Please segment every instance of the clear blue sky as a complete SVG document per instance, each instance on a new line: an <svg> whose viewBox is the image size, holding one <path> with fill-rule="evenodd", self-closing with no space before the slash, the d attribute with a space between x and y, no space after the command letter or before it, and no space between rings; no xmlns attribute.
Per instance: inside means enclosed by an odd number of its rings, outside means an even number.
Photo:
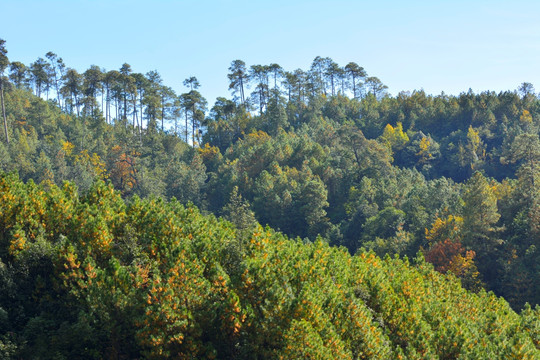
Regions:
<svg viewBox="0 0 540 360"><path fill-rule="evenodd" d="M189 76L197 76L202 85L201 91L211 104L217 96L231 97L228 91L227 69L233 59L242 59L247 65L278 63L287 70L308 69L315 56L330 57L343 66L352 60L364 67L369 75L379 77L393 95L403 90L423 89L430 94L458 94L471 88L476 92L487 90L514 90L523 82L530 82L540 90L540 1L460 1L383 1L321 1L313 0L236 1L230 0L200 1L117 1L113 0L55 1L0 0L0 38L6 39L9 59L29 64L51 50L64 59L66 65L82 72L94 64L112 71L127 61L135 72L159 71L166 84L180 93L186 91L181 82Z"/></svg>

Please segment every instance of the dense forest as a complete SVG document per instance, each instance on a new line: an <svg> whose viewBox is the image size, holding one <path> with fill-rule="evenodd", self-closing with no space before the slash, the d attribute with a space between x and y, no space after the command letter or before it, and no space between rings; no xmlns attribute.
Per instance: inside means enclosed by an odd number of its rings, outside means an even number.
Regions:
<svg viewBox="0 0 540 360"><path fill-rule="evenodd" d="M531 84L523 83L516 91L430 95L420 91L387 95L385 85L354 62L342 67L329 58L316 57L308 70L287 71L277 64L248 66L241 60L232 61L228 76L232 98L218 97L210 110L195 76L183 81L186 92L178 95L162 81L158 72L135 73L128 63L110 72L95 65L80 74L52 52L28 65L8 59L5 41L0 40L0 88L3 128L0 147L0 275L0 355L9 358L80 358L170 358L441 358L537 358L540 345L540 307L540 255L540 138L540 102Z"/></svg>

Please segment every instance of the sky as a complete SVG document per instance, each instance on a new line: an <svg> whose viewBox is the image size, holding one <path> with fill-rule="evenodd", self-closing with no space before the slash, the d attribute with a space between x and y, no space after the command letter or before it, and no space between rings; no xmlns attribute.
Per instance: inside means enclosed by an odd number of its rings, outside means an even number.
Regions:
<svg viewBox="0 0 540 360"><path fill-rule="evenodd" d="M470 89L475 92L515 90L521 83L528 82L540 88L540 1L485 1L463 0L399 1L381 0L377 1L259 0L244 1L226 0L155 0L151 1L83 0L0 0L0 38L6 40L9 60L29 64L51 51L62 57L66 65L83 72L93 64L109 70L118 69L125 63L130 64L134 72L145 73L155 69L161 74L164 84L171 87L179 94L188 90L182 84L187 77L196 76L201 84L200 90L211 105L217 96L231 97L228 87L228 68L233 60L240 59L248 65L278 63L288 72L298 68L307 70L316 56L329 57L342 66L352 61L364 67L369 76L377 76L393 96L403 91L421 90L434 95L442 93L457 95Z"/></svg>

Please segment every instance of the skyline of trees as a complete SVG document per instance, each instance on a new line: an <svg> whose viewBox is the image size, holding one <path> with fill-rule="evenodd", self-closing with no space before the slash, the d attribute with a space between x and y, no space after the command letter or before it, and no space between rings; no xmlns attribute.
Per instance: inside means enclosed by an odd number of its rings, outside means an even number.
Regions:
<svg viewBox="0 0 540 360"><path fill-rule="evenodd" d="M170 87L164 84L160 75L155 69L144 74L134 72L128 63L122 64L119 69L108 70L93 64L82 72L66 65L61 57L49 51L44 58L40 57L33 63L26 65L17 61L9 62L3 70L7 70L9 80L18 88L31 88L36 96L54 100L60 108L69 113L93 117L99 116L98 109L107 123L123 120L127 122L139 133L146 128L152 127L175 132L193 144L202 137L204 120L208 111L207 106L208 102L198 90L201 85L195 76L191 76L182 82L190 91L178 94ZM277 64L247 66L242 60L233 60L229 69L229 89L237 105L243 105L247 112L262 114L267 111L272 97L274 101L285 95L289 101L294 98L297 103L307 104L308 96L326 95L324 96L351 95L354 99L371 93L379 98L383 96L387 87L376 77L369 77L363 67L353 62L341 67L328 57L323 58L319 56L314 59L310 69L306 71L299 69L287 71Z"/></svg>

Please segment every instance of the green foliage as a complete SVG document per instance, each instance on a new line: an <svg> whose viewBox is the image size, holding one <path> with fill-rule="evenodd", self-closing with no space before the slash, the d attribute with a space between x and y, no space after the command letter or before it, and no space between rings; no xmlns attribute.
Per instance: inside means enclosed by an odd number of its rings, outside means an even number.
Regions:
<svg viewBox="0 0 540 360"><path fill-rule="evenodd" d="M9 71L9 77L2 77L6 141L0 142L0 170L17 173L20 179L52 188L71 180L82 194L93 192L96 179L108 182L124 199L162 197L196 205L203 211L225 216L238 225L237 238L226 247L228 269L239 269L245 242L255 222L313 241L321 235L334 245L344 245L353 254L363 247L380 254L415 255L419 251L444 250L446 239L463 245L453 272L466 284L462 269L477 270L486 288L506 297L516 310L528 303L539 304L540 194L538 188L540 105L531 84L523 83L517 91L472 93L430 96L423 91L401 92L395 96L388 95L381 81L353 62L342 68L329 57L316 57L308 70L285 71L277 64L248 66L241 60L232 61L228 78L234 99L218 98L208 114L196 77L184 81L189 91L178 96L162 80L158 72L135 73L127 63L117 70L104 71L95 65L81 72L67 67L54 52L28 65L9 61L2 41L2 71ZM103 245L92 244L106 254L110 239L120 235L131 258L140 252L130 225L122 235L103 233ZM43 234L24 227L0 230L19 236L10 256L16 257L19 245L36 241ZM318 344L325 338L308 335L314 330L299 320L290 334L290 340L306 335ZM88 218L81 231L107 223L95 215L97 209L89 207L85 214ZM451 218L464 220L458 229L435 225ZM69 313L69 317L78 319L81 330L88 326L88 318ZM0 340L17 346L17 339ZM78 254L80 263L86 261L86 254ZM99 267L107 257L100 254ZM449 252L440 258L454 259ZM60 230L69 226L59 222Z"/></svg>
<svg viewBox="0 0 540 360"><path fill-rule="evenodd" d="M0 221L3 229L0 240L0 352L6 358L155 358L294 358L299 357L356 359L439 358L535 358L539 356L538 329L538 311L527 306L521 316L514 312L504 300L484 291L474 294L463 289L456 277L439 274L420 257L414 265L405 259L387 257L383 260L371 252L360 252L354 257L342 248L333 248L320 240L310 243L290 239L267 228L254 227L243 247L230 247L238 241L234 225L211 216L204 216L194 207L154 198L142 200L135 196L126 204L112 186L99 181L93 184L85 195L78 195L76 189L67 182L62 189L49 182L39 186L30 181L26 185L14 175L0 175ZM242 202L237 194L230 202Z"/></svg>

